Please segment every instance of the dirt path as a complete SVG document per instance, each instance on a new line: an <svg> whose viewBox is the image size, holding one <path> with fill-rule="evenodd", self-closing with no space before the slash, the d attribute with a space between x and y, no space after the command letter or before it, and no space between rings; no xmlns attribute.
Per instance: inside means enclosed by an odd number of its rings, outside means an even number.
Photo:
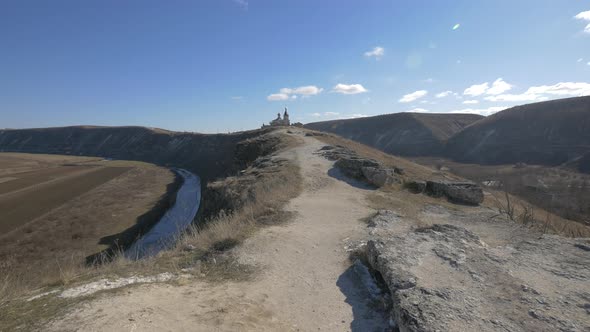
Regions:
<svg viewBox="0 0 590 332"><path fill-rule="evenodd" d="M236 253L240 262L258 266L262 272L252 281L236 283L210 284L200 281L192 281L183 286L155 284L130 288L125 294L107 295L87 304L51 325L51 330L118 331L229 331L243 330L272 331L278 330L307 331L383 330L387 323L385 318L369 308L367 292L354 268L350 267L346 245L349 241L362 238L366 229L359 220L371 213L364 200L370 190L338 179L338 174L331 170L333 163L313 153L324 145L311 137L303 137L305 144L285 152L282 156L296 161L300 164L305 183L302 194L290 202L286 209L297 212L295 220L285 225L264 228L246 241Z"/></svg>

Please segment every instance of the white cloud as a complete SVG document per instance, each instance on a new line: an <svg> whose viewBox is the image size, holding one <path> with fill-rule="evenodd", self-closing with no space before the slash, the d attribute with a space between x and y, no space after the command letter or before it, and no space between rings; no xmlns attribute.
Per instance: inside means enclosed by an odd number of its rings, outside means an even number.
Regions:
<svg viewBox="0 0 590 332"><path fill-rule="evenodd" d="M382 57L384 56L385 51L383 47L378 46L373 49L373 50L365 52L364 55L366 57L374 57L378 60Z"/></svg>
<svg viewBox="0 0 590 332"><path fill-rule="evenodd" d="M518 94L505 94L494 96L489 96L484 98L485 100L495 102L522 102L541 101L542 97L537 95L531 94L524 92L526 93Z"/></svg>
<svg viewBox="0 0 590 332"><path fill-rule="evenodd" d="M590 11L583 11L585 12L581 12L574 16L574 18L579 20L590 21ZM590 23L588 23L585 28L584 31L585 33L589 33L590 35Z"/></svg>
<svg viewBox="0 0 590 332"><path fill-rule="evenodd" d="M489 86L488 81L484 83L470 86L470 87L464 90L463 94L466 95L474 96L478 96L483 94L488 90Z"/></svg>
<svg viewBox="0 0 590 332"><path fill-rule="evenodd" d="M313 117L319 118L320 117L335 117L341 114L337 112L328 112L320 113L316 112L316 113L309 114Z"/></svg>
<svg viewBox="0 0 590 332"><path fill-rule="evenodd" d="M356 113L351 115L347 118L359 118L366 117L369 115L364 114Z"/></svg>
<svg viewBox="0 0 590 332"><path fill-rule="evenodd" d="M248 1L244 0L233 0L233 2L237 4L237 5L241 7L245 10L248 10Z"/></svg>
<svg viewBox="0 0 590 332"><path fill-rule="evenodd" d="M463 101L463 104L477 104L480 102L477 100L467 100Z"/></svg>
<svg viewBox="0 0 590 332"><path fill-rule="evenodd" d="M269 95L266 100L272 101L276 101L292 99L292 100L297 99L298 96L307 97L321 93L324 89L312 85L308 86L304 86L296 88L282 88L279 93Z"/></svg>
<svg viewBox="0 0 590 332"><path fill-rule="evenodd" d="M546 94L560 96L581 96L590 95L590 83L578 82L561 82L554 85L548 86L540 86L532 87L527 90L527 93L534 94Z"/></svg>
<svg viewBox="0 0 590 332"><path fill-rule="evenodd" d="M505 109L509 107L488 107L490 108L480 109L474 109L470 108L458 110L454 110L448 113L458 113L477 114L487 116L496 113Z"/></svg>
<svg viewBox="0 0 590 332"><path fill-rule="evenodd" d="M583 61L583 58L580 58L576 61L579 63Z"/></svg>
<svg viewBox="0 0 590 332"><path fill-rule="evenodd" d="M296 88L282 88L279 92L283 94L294 95L298 95L307 96L316 95L322 92L323 90L324 89L311 85L309 86L304 86Z"/></svg>
<svg viewBox="0 0 590 332"><path fill-rule="evenodd" d="M289 95L281 93L276 93L278 94L272 94L268 96L267 95L267 100L272 101L276 101L287 100L289 99Z"/></svg>
<svg viewBox="0 0 590 332"><path fill-rule="evenodd" d="M404 103L408 103L414 101L427 95L427 91L425 90L421 90L408 94L404 95L399 101L399 102Z"/></svg>
<svg viewBox="0 0 590 332"><path fill-rule="evenodd" d="M454 93L451 91L443 91L445 92L441 92L435 95L436 98L443 98L448 96Z"/></svg>
<svg viewBox="0 0 590 332"><path fill-rule="evenodd" d="M455 24L452 28L452 30L456 30L460 28L460 24L459 23Z"/></svg>
<svg viewBox="0 0 590 332"><path fill-rule="evenodd" d="M496 95L501 94L512 89L512 85L506 82L501 78L497 78L492 84L492 87L487 90L485 94L492 95Z"/></svg>
<svg viewBox="0 0 590 332"><path fill-rule="evenodd" d="M428 113L431 111L421 108L416 108L412 109L405 112L423 113Z"/></svg>
<svg viewBox="0 0 590 332"><path fill-rule="evenodd" d="M339 83L332 89L332 92L340 93L341 94L348 94L348 95L364 93L368 91L368 90L364 88L361 84L350 84L350 85Z"/></svg>
<svg viewBox="0 0 590 332"><path fill-rule="evenodd" d="M590 95L590 83L578 82L562 82L552 85L535 86L531 87L521 94L501 94L501 95L485 97L486 100L491 101L510 101L514 102L531 101L543 101L555 96L560 97L573 97Z"/></svg>
<svg viewBox="0 0 590 332"><path fill-rule="evenodd" d="M589 62L586 64L590 66L590 62Z"/></svg>
<svg viewBox="0 0 590 332"><path fill-rule="evenodd" d="M433 83L434 81L434 79L432 78L428 78L424 80L424 82L429 83Z"/></svg>
<svg viewBox="0 0 590 332"><path fill-rule="evenodd" d="M581 12L574 16L575 19L585 20L590 21L590 10L588 11Z"/></svg>

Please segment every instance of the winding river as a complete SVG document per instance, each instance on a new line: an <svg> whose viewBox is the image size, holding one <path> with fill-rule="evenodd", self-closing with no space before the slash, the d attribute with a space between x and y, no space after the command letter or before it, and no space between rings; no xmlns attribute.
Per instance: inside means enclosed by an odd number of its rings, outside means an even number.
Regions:
<svg viewBox="0 0 590 332"><path fill-rule="evenodd" d="M132 259L139 259L156 255L160 251L171 247L174 245L179 235L190 226L198 211L201 197L201 187L200 178L196 175L188 171L181 169L174 169L184 180L183 184L177 192L175 204L165 214L155 226L142 237L137 240L125 253L126 257Z"/></svg>

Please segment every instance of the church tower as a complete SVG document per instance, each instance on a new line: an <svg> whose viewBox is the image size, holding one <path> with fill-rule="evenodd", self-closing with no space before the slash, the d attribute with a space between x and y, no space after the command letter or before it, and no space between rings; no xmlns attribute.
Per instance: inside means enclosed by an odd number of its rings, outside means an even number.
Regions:
<svg viewBox="0 0 590 332"><path fill-rule="evenodd" d="M283 116L283 120L284 124L285 125L289 126L290 124L289 116L288 111L286 106L285 109Z"/></svg>

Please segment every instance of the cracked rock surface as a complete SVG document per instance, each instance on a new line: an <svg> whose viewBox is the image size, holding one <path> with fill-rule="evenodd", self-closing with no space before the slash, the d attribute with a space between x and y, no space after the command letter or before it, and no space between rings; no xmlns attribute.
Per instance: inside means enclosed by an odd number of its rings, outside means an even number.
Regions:
<svg viewBox="0 0 590 332"><path fill-rule="evenodd" d="M368 258L372 268L380 273L391 294L393 302L392 316L401 331L590 331L590 252L587 248L590 244L590 239L572 239L549 235L538 235L515 239L502 245L490 246L485 243L473 232L457 224L435 224L425 227L409 229L402 232L388 232L387 229L398 228L404 217L390 211L379 211L368 224L374 237L367 242ZM449 209L441 220L466 219L465 215L456 215Z"/></svg>

